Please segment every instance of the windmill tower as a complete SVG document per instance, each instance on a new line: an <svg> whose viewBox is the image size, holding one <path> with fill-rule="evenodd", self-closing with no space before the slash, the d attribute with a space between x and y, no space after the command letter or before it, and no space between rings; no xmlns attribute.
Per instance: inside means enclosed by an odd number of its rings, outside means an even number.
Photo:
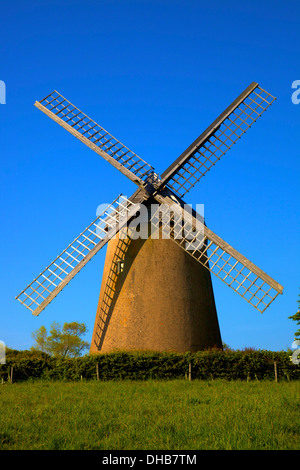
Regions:
<svg viewBox="0 0 300 470"><path fill-rule="evenodd" d="M38 276L19 294L16 298L37 316L102 247L108 245L91 347L91 352L105 352L117 349L137 349L193 351L215 346L221 347L221 339L211 279L213 273L259 311L264 312L274 299L283 292L283 287L207 227L202 216L185 204L183 198L257 120L276 98L253 82L226 109L160 176L154 172L154 168L120 142L56 91L34 105L109 162L139 187L131 197L119 196L97 216L95 220Z"/></svg>

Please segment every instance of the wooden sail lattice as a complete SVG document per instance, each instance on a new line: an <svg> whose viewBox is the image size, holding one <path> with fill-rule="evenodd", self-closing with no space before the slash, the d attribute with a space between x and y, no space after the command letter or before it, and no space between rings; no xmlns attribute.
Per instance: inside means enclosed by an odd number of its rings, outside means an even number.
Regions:
<svg viewBox="0 0 300 470"><path fill-rule="evenodd" d="M50 94L34 105L80 140L90 147L102 156L107 159L107 155L110 162L129 177L133 180L132 174L137 176L139 181L143 180L154 171L154 168L133 152L103 128L55 90Z"/></svg>
<svg viewBox="0 0 300 470"><path fill-rule="evenodd" d="M162 215L165 206L169 206L171 213L172 220L170 236L165 238L171 238L192 257L220 279L260 312L263 313L267 308L283 290L282 286L239 252L217 235L205 225L203 216L197 213L191 209L187 210L187 205L181 207L173 202L170 198L158 195L157 200L163 208ZM160 227L166 233L170 224L164 222L163 216L158 217L159 207L150 221L154 224L156 228Z"/></svg>
<svg viewBox="0 0 300 470"><path fill-rule="evenodd" d="M245 98L231 106L229 110L221 115L216 122L205 131L179 159L174 167L175 172L171 166L171 176L164 177L162 173L162 178L175 193L182 197L192 188L241 137L263 113L272 103L276 98L258 86L256 86L249 94L245 93Z"/></svg>
<svg viewBox="0 0 300 470"><path fill-rule="evenodd" d="M46 268L16 297L25 307L32 311L33 315L38 315L79 271L105 244L117 234L121 227L125 226L134 214L138 211L139 205L133 203L123 196L118 196L106 209L102 211L100 215Z"/></svg>
<svg viewBox="0 0 300 470"><path fill-rule="evenodd" d="M197 248L193 250L186 250L191 256L199 262L258 310L263 313L267 308L283 290L282 286L271 278L246 258L206 227L204 227L204 237L201 232L202 245L201 249ZM182 247L184 240L177 239L173 240ZM187 242L191 247L191 241Z"/></svg>

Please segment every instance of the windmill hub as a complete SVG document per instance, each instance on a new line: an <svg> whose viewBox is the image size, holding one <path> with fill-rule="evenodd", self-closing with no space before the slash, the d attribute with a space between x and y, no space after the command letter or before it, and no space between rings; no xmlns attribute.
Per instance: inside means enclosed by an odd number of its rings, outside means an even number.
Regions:
<svg viewBox="0 0 300 470"><path fill-rule="evenodd" d="M161 180L157 174L153 172L152 172L145 178L145 182L144 186L149 196L151 196L155 194L159 188L159 184Z"/></svg>

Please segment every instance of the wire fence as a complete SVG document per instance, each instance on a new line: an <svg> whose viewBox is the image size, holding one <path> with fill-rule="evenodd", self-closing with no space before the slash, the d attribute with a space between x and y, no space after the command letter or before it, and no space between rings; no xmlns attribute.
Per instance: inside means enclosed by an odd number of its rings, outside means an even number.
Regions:
<svg viewBox="0 0 300 470"><path fill-rule="evenodd" d="M286 352L254 351L255 352L233 351L228 352L216 350L182 354L176 353L117 353L82 356L78 358L66 358L52 357L46 354L21 356L15 357L8 355L6 363L0 365L0 380L1 384L32 380L61 380L70 381L93 380L168 380L177 379L200 380L211 380L220 379L231 380L258 381L263 380L288 381L300 379L300 367L292 362L290 353Z"/></svg>

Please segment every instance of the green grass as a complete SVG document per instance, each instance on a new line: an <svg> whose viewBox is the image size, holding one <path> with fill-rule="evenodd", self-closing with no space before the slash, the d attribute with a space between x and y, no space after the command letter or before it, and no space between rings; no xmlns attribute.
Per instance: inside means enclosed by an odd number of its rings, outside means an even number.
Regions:
<svg viewBox="0 0 300 470"><path fill-rule="evenodd" d="M0 385L1 412L0 417L0 449L50 449L67 449L144 450L253 449L290 450L299 448L300 421L299 382L278 382L202 381L175 380L171 381L117 382L31 382Z"/></svg>

